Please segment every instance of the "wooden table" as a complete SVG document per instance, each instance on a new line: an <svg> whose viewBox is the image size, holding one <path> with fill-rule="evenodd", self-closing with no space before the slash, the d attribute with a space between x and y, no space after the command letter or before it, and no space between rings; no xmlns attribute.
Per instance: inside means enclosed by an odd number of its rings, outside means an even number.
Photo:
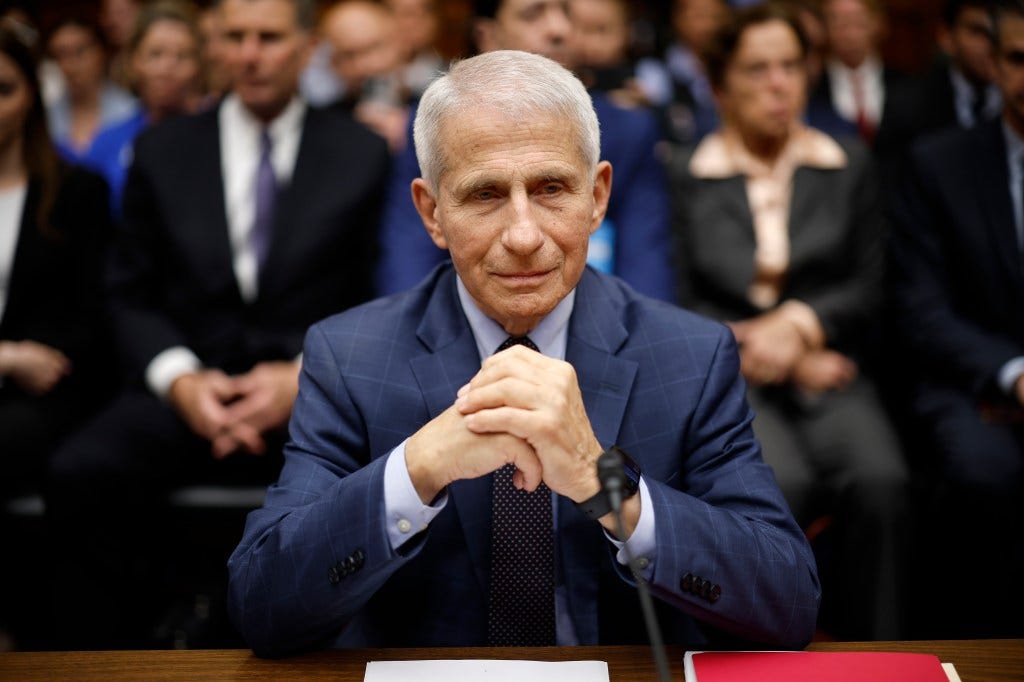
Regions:
<svg viewBox="0 0 1024 682"><path fill-rule="evenodd" d="M51 652L0 653L0 680L167 680L306 680L325 679L360 682L363 678L366 662L372 660L477 658L548 660L604 660L608 662L611 681L635 681L656 680L654 664L647 648L638 646L615 646L611 647L591 647L404 649L360 649L319 652L278 660L261 660L245 650ZM847 642L814 643L808 649L816 651L904 651L936 654L942 661L954 663L963 682L985 682L1024 681L1024 640L964 640L960 641ZM668 654L675 681L681 682L683 651L680 647L669 647Z"/></svg>

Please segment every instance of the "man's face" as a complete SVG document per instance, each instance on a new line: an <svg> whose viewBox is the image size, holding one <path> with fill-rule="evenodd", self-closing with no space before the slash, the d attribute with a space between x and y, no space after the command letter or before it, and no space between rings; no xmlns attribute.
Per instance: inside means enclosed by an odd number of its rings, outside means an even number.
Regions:
<svg viewBox="0 0 1024 682"><path fill-rule="evenodd" d="M948 36L942 41L954 62L969 80L977 84L986 84L992 82L994 71L991 18L985 8L968 6L961 9L952 27L948 28Z"/></svg>
<svg viewBox="0 0 1024 682"><path fill-rule="evenodd" d="M277 116L297 91L299 76L308 59L311 46L309 34L298 25L295 6L288 0L224 0L221 14L224 40L223 56L232 80L234 91L246 107L258 118L267 121Z"/></svg>
<svg viewBox="0 0 1024 682"><path fill-rule="evenodd" d="M333 69L344 82L347 89L357 93L367 79L387 74L398 67L400 60L395 39L395 27L393 18L383 9L369 3L355 2L340 5L322 21L321 32L332 48L331 64Z"/></svg>
<svg viewBox="0 0 1024 682"><path fill-rule="evenodd" d="M999 22L999 45L997 49L996 68L996 83L1001 91L1004 103L1004 116L1007 121L1019 134L1024 135L1024 17L1008 14L1002 17Z"/></svg>
<svg viewBox="0 0 1024 682"><path fill-rule="evenodd" d="M589 236L603 220L611 184L611 166L601 161L594 181L568 130L564 119L553 115L541 116L526 122L509 121L502 112L487 109L458 114L443 123L442 147L449 165L438 182L437 198L433 196L424 180L418 178L413 185L414 200L435 245L449 250L453 263L471 296L484 313L501 324L509 334L526 334L576 286L585 266Z"/></svg>
<svg viewBox="0 0 1024 682"><path fill-rule="evenodd" d="M616 0L571 0L571 10L574 30L572 36L574 61L581 65L601 67L615 66L626 59L629 40L629 22L624 10Z"/></svg>
<svg viewBox="0 0 1024 682"><path fill-rule="evenodd" d="M857 68L873 52L880 33L879 19L863 0L828 0L824 6L825 21L832 53L836 58L850 68Z"/></svg>
<svg viewBox="0 0 1024 682"><path fill-rule="evenodd" d="M494 18L478 19L476 25L476 35L479 48L483 52L506 49L523 51L541 55L568 66L570 58L568 44L572 26L569 17L568 0L502 0Z"/></svg>
<svg viewBox="0 0 1024 682"><path fill-rule="evenodd" d="M724 118L746 138L777 141L784 140L802 111L806 90L806 76L805 65L797 35L788 24L780 20L773 20L764 23L752 25L743 32L734 55L726 69L721 89L717 93Z"/></svg>
<svg viewBox="0 0 1024 682"><path fill-rule="evenodd" d="M706 51L718 28L727 17L727 6L723 0L677 0L673 4L672 18L673 28L681 42L688 46L697 54L701 54Z"/></svg>

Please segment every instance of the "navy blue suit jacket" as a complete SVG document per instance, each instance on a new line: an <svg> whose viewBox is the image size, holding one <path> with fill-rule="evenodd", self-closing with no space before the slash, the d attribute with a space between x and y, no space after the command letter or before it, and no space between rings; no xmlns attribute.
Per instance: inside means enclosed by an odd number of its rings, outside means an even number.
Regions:
<svg viewBox="0 0 1024 682"><path fill-rule="evenodd" d="M674 300L675 279L671 270L669 251L670 204L664 167L654 152L661 135L657 119L648 111L622 108L611 103L604 94L594 93L592 101L601 126L601 158L610 162L613 168L613 188L606 216L615 230L614 263L613 272L644 294L668 301ZM430 239L411 200L410 183L421 175L409 127L409 146L394 160L381 230L381 256L375 277L378 294L391 294L414 286L438 264L448 259L448 253L437 248Z"/></svg>
<svg viewBox="0 0 1024 682"><path fill-rule="evenodd" d="M386 454L454 402L456 392L481 366L474 338L457 298L455 272L446 264L413 290L352 309L312 327L307 337L300 383L280 480L269 489L264 507L249 514L243 540L229 561L231 615L258 655L278 655L316 646L433 646L484 645L486 639L491 477L452 483L447 505L425 531L395 552L390 549L382 496ZM819 594L815 563L803 535L793 520L754 438L733 338L724 327L667 304L639 296L622 281L587 269L578 285L565 356L575 368L588 414L601 444L620 444L641 465L656 512L656 554L652 584L667 642L703 643L709 631L785 647L805 645L814 630ZM635 591L598 523L587 519L569 499L559 497L556 536L560 579L567 589L570 614L581 644L642 643L645 635ZM696 630L695 619L712 627L707 631ZM717 585L721 596L708 597Z"/></svg>

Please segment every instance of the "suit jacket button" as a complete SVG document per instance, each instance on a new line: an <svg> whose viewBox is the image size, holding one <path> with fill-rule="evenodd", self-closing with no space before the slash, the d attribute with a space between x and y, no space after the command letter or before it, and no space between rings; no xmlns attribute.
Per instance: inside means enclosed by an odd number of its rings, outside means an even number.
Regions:
<svg viewBox="0 0 1024 682"><path fill-rule="evenodd" d="M365 560L365 555L362 549L357 549L352 555L356 563L361 566Z"/></svg>
<svg viewBox="0 0 1024 682"><path fill-rule="evenodd" d="M718 601L721 595L721 588L717 583L711 586L708 596L708 600L712 603L714 603Z"/></svg>
<svg viewBox="0 0 1024 682"><path fill-rule="evenodd" d="M341 579L338 569L335 567L331 567L328 572L328 576L330 584L338 584Z"/></svg>
<svg viewBox="0 0 1024 682"><path fill-rule="evenodd" d="M680 582L680 589L684 592L689 592L691 589L693 581L693 575L690 573L686 573Z"/></svg>
<svg viewBox="0 0 1024 682"><path fill-rule="evenodd" d="M695 576L692 585L691 590L692 594L700 596L704 585L706 581L702 578L698 576Z"/></svg>

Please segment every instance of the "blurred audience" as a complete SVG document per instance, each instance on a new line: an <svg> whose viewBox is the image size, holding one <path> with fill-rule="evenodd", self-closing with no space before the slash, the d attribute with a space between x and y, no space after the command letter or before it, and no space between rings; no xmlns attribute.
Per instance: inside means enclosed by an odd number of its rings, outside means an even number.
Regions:
<svg viewBox="0 0 1024 682"><path fill-rule="evenodd" d="M124 192L123 226L115 240L109 272L110 304L119 356L124 362L128 385L112 404L73 436L54 456L48 506L61 547L77 558L76 580L57 585L64 647L152 646L150 626L160 606L160 571L149 564L168 540L159 523L162 493L175 486L202 481L270 483L279 470L286 425L295 396L304 333L312 322L370 298L379 216L389 157L383 140L338 113L309 107L298 97L298 79L311 50L314 15L312 0L221 0L226 59L234 89L216 109L167 120L138 136Z"/></svg>
<svg viewBox="0 0 1024 682"><path fill-rule="evenodd" d="M591 237L588 264L617 274L643 293L665 300L673 299L673 278L668 260L669 238L668 232L669 206L664 168L655 153L660 131L657 121L649 111L617 107L602 92L591 93L601 127L601 155L615 167L614 188L604 222ZM411 183L420 173L413 145L396 159L390 182L381 238L382 254L376 280L379 294L388 294L414 286L449 256L432 243L413 205L410 190ZM473 32L480 52L514 48L547 56L571 68L573 58L570 41L573 27L567 3L556 0L478 0Z"/></svg>
<svg viewBox="0 0 1024 682"><path fill-rule="evenodd" d="M444 61L435 49L440 23L437 4L437 0L386 0L386 5L391 9L396 25L396 38L402 54L403 65L401 69L403 84L411 97L418 99L426 88L445 68Z"/></svg>
<svg viewBox="0 0 1024 682"><path fill-rule="evenodd" d="M1002 116L967 129L955 127L921 140L912 151L904 192L897 204L893 254L898 328L906 351L901 360L916 380L910 406L924 428L924 449L948 490L929 520L934 541L942 544L929 555L928 567L943 594L927 636L986 637L1024 635L1024 586L1024 378L1024 194L1024 1L1006 0L994 9L995 81L1003 97ZM969 591L943 589L960 576L953 556L969 557L983 571L987 600Z"/></svg>
<svg viewBox="0 0 1024 682"><path fill-rule="evenodd" d="M823 0L823 10L830 51L821 80L812 96L812 109L831 109L841 118L855 125L862 139L875 153L881 164L880 171L886 172L914 134L917 90L911 79L884 64L879 52L879 46L885 32L885 17L878 0Z"/></svg>
<svg viewBox="0 0 1024 682"><path fill-rule="evenodd" d="M213 106L218 103L220 97L229 91L231 86L230 75L224 58L225 46L219 3L214 4L199 10L198 27L201 41L200 50L205 86L205 104Z"/></svg>
<svg viewBox="0 0 1024 682"><path fill-rule="evenodd" d="M715 32L729 14L728 5L722 0L673 0L671 20L675 41L667 48L663 62L651 59L641 60L637 68L639 83L653 104L664 108L666 136L670 141L683 144L693 143L718 126L717 104L706 74L703 57Z"/></svg>
<svg viewBox="0 0 1024 682"><path fill-rule="evenodd" d="M320 32L330 49L330 66L343 85L343 93L337 104L343 110L386 139L393 155L401 152L407 144L407 129L409 125L408 93L405 88L400 71L403 57L397 37L397 26L394 15L388 7L372 0L343 0L332 7L321 19Z"/></svg>
<svg viewBox="0 0 1024 682"><path fill-rule="evenodd" d="M142 0L101 0L99 11L98 22L110 51L108 74L111 81L127 89L132 85L129 71L130 43L142 4Z"/></svg>
<svg viewBox="0 0 1024 682"><path fill-rule="evenodd" d="M1001 109L1001 99L998 87L993 81L995 68L993 51L991 18L989 14L990 0L947 0L938 31L938 45L942 52L935 66L924 80L918 112L915 118L919 134L953 125L966 128L997 117Z"/></svg>
<svg viewBox="0 0 1024 682"><path fill-rule="evenodd" d="M81 162L102 173L110 186L112 207L116 215L120 215L121 197L128 168L132 162L134 140L142 130L169 117L198 110L202 94L202 75L199 54L199 34L191 5L177 0L159 0L143 7L126 47L129 61L130 80L139 99L140 109L133 117L101 130Z"/></svg>
<svg viewBox="0 0 1024 682"><path fill-rule="evenodd" d="M77 160L85 155L99 129L124 120L136 114L137 102L128 92L107 79L108 56L102 35L97 25L83 17L63 15L51 29L47 45L49 54L55 61L64 79L64 90L58 99L49 105L48 118L51 134L61 154L70 160Z"/></svg>
<svg viewBox="0 0 1024 682"><path fill-rule="evenodd" d="M573 60L578 76L590 91L607 93L612 101L621 106L629 107L650 105L650 99L634 75L634 68L630 61L631 27L630 7L624 0L571 0L569 9L573 22L572 42Z"/></svg>
<svg viewBox="0 0 1024 682"><path fill-rule="evenodd" d="M785 6L768 4L741 10L720 28L707 54L708 72L721 108L722 127L673 162L674 235L682 305L730 325L739 344L741 371L749 385L748 398L755 412L754 431L798 522L805 526L823 513L834 514L835 555L830 566L822 566L823 614L834 634L852 639L899 639L903 634L903 584L908 535L907 471L895 433L863 368L870 340L869 331L880 310L883 263L883 207L869 152L855 140L839 142L800 122L807 84L805 69L806 44L797 19Z"/></svg>

